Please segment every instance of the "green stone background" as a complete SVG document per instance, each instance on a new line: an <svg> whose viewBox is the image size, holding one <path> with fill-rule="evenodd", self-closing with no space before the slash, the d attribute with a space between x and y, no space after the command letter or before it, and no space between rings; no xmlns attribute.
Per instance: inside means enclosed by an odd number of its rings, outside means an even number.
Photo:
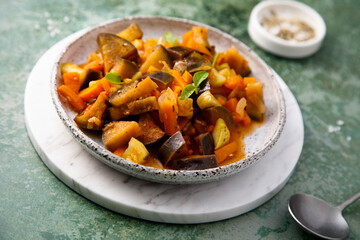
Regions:
<svg viewBox="0 0 360 240"><path fill-rule="evenodd" d="M327 35L321 50L312 57L301 60L292 60L276 57L263 51L252 42L247 33L247 24L251 9L260 1L250 0L224 0L218 1L198 0L174 1L170 0L126 1L107 0L103 1L52 0L48 1L0 0L0 114L0 239L186 239L312 239L312 236L302 231L292 219L287 211L287 201L291 195L300 192L313 194L334 204L338 204L360 190L360 165L359 161L360 131L359 123L360 115L360 42L360 0L340 0L303 1L318 11L323 17L327 25ZM304 117L305 137L304 148L295 172L283 190L267 203L244 215L220 222L195 225L176 225L155 223L132 218L109 211L87 200L67 187L52 174L41 161L28 138L24 122L23 99L27 78L36 61L55 43L74 32L89 26L94 26L106 20L133 15L160 15L187 18L211 25L231 34L249 46L283 77L298 101ZM350 239L360 239L360 200L344 211L344 215L351 227ZM339 131L329 131L332 125L340 127ZM338 126L339 120L343 121L344 125Z"/></svg>

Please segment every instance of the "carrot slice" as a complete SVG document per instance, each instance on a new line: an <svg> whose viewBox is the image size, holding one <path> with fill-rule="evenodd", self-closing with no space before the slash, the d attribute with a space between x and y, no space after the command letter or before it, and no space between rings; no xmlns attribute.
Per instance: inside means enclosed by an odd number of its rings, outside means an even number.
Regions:
<svg viewBox="0 0 360 240"><path fill-rule="evenodd" d="M148 68L147 73L156 72L154 71L158 71L160 70L152 65Z"/></svg>
<svg viewBox="0 0 360 240"><path fill-rule="evenodd" d="M114 151L114 154L120 157L122 157L123 154L127 148L127 145L123 145L119 147Z"/></svg>
<svg viewBox="0 0 360 240"><path fill-rule="evenodd" d="M256 81L257 80L253 77L244 77L244 80L243 78L245 85L246 85L250 83L255 83Z"/></svg>
<svg viewBox="0 0 360 240"><path fill-rule="evenodd" d="M61 85L57 90L59 94L60 94L67 99L67 100L74 109L75 111L80 112L86 107L86 103L79 97L78 96L72 89L65 85Z"/></svg>
<svg viewBox="0 0 360 240"><path fill-rule="evenodd" d="M208 49L204 46L194 40L195 39L190 38L186 46L187 47L191 49L195 50L208 56L212 56L212 55Z"/></svg>
<svg viewBox="0 0 360 240"><path fill-rule="evenodd" d="M187 46L188 43L190 38L192 38L193 32L191 31L186 32L183 36L182 42L182 46Z"/></svg>
<svg viewBox="0 0 360 240"><path fill-rule="evenodd" d="M77 94L79 92L80 88L80 74L77 72L68 72L63 74L63 78L64 84L74 91Z"/></svg>
<svg viewBox="0 0 360 240"><path fill-rule="evenodd" d="M194 26L193 28L192 26L192 37L194 40L196 42L205 47L209 46L208 37L208 29L203 27L198 27Z"/></svg>
<svg viewBox="0 0 360 240"><path fill-rule="evenodd" d="M94 98L98 97L98 96L101 92L106 91L106 92L110 91L111 86L108 80L104 78L99 80L98 80L93 84L87 88L86 88L81 91L80 90L79 96L82 100L87 102L88 101Z"/></svg>
<svg viewBox="0 0 360 240"><path fill-rule="evenodd" d="M224 86L228 88L233 90L234 89L238 86L237 85L241 83L243 79L242 78L240 75L236 75L228 77L224 84Z"/></svg>
<svg viewBox="0 0 360 240"><path fill-rule="evenodd" d="M179 130L179 126L177 121L178 113L177 99L173 91L169 88L159 97L158 101L159 105L159 115L160 121L164 123L164 127L165 133L169 135L170 136L177 132Z"/></svg>
<svg viewBox="0 0 360 240"><path fill-rule="evenodd" d="M223 162L225 160L232 154L234 154L237 150L238 149L237 145L235 141L233 141L214 151L216 158L219 164Z"/></svg>
<svg viewBox="0 0 360 240"><path fill-rule="evenodd" d="M243 126L247 127L251 125L251 121L252 121L250 117L249 116L246 111L244 111L244 115L241 121L241 122Z"/></svg>
<svg viewBox="0 0 360 240"><path fill-rule="evenodd" d="M191 74L187 71L187 70L183 73L182 78L186 84L189 84L193 82L193 78Z"/></svg>
<svg viewBox="0 0 360 240"><path fill-rule="evenodd" d="M236 112L236 108L238 101L236 98L231 98L229 99L228 99L224 106L228 109L231 113Z"/></svg>

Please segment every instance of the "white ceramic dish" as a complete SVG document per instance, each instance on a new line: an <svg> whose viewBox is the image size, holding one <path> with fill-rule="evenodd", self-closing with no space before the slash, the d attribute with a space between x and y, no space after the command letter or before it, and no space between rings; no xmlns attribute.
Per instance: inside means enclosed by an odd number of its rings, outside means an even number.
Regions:
<svg viewBox="0 0 360 240"><path fill-rule="evenodd" d="M267 0L269 1L264 1L255 6L251 13L248 28L248 32L253 41L262 48L267 51L276 55L289 58L302 58L310 56L320 49L326 33L326 26L324 21L320 15L312 8L300 2L289 0ZM269 18L274 12L279 19L285 19L298 21L298 20L303 22L310 26L314 31L314 37L305 41L295 41L285 40L272 34L264 28L261 24L264 18Z"/></svg>
<svg viewBox="0 0 360 240"><path fill-rule="evenodd" d="M162 17L129 17L131 18L119 19L108 22L93 28L87 31L64 49L56 62L52 72L51 83L51 96L59 116L77 141L89 152L98 159L104 163L121 172L143 179L161 183L182 184L201 183L213 181L238 173L256 162L269 151L279 138L285 123L285 104L282 92L272 70L253 52L246 46L235 38L212 27L197 22L181 19ZM215 45L218 52L225 50L233 45L249 62L253 75L263 84L264 100L267 107L266 120L264 124L258 128L249 136L244 139L246 158L235 163L211 169L186 171L184 170L165 170L152 168L137 164L117 156L106 149L98 136L92 135L79 129L73 120L75 114L59 97L56 90L61 84L60 64L67 62L71 62L77 64L85 63L88 55L97 48L96 38L99 33L104 32L116 33L125 28L132 22L136 22L144 32L143 39L162 36L165 32L170 31L176 36L181 36L195 25L202 26L208 28L208 36L210 44Z"/></svg>

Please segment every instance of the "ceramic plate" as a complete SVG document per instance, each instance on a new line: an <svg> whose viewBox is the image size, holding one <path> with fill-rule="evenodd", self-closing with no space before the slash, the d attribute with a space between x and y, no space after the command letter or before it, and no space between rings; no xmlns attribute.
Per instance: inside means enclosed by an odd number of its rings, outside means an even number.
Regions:
<svg viewBox="0 0 360 240"><path fill-rule="evenodd" d="M74 137L85 149L102 162L119 171L132 176L151 181L163 183L180 184L203 183L217 180L240 172L256 162L269 151L279 138L284 126L286 117L285 110L285 104L282 92L276 79L273 72L268 65L243 43L231 36L212 27L197 22L181 19L162 17L129 17L131 18L117 19L100 25L88 30L64 49L58 58L53 69L51 80L51 91L52 99L59 116ZM169 170L157 169L140 165L119 157L106 149L101 141L101 137L85 132L78 128L73 119L76 115L58 95L56 89L62 84L61 79L60 64L68 62L79 64L85 63L89 54L97 49L96 36L102 32L116 33L125 28L132 22L136 22L144 33L143 39L152 38L157 38L170 30L174 36L181 36L186 32L191 30L192 26L202 26L208 28L208 37L210 44L216 46L216 51L221 52L233 46L247 59L252 70L251 75L257 78L263 84L263 91L264 101L267 108L265 123L254 131L249 136L244 139L246 157L235 163L215 168L202 170Z"/></svg>

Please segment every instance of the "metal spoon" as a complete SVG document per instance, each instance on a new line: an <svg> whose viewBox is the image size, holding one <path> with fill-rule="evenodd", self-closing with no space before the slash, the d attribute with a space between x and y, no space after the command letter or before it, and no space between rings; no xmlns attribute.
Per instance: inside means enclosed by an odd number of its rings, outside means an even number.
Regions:
<svg viewBox="0 0 360 240"><path fill-rule="evenodd" d="M338 206L332 206L322 200L311 195L303 194L296 194L291 197L288 204L288 209L293 218L305 229L310 232L320 237L330 239L343 239L347 238L350 232L349 226L345 220L342 215L342 210L355 201L360 198L360 192L359 192L343 203Z"/></svg>

